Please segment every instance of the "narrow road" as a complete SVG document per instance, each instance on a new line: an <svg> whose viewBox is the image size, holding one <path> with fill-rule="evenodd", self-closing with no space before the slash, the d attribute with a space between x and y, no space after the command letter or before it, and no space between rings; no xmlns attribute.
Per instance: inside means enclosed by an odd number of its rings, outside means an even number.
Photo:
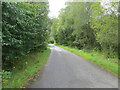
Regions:
<svg viewBox="0 0 120 90"><path fill-rule="evenodd" d="M41 75L37 78L37 81L32 83L28 88L118 88L118 79L119 78L115 77L108 72L104 70L92 63L87 60L83 59L83 58L72 53L66 50L56 46L51 45L51 53L48 61L45 66L44 70L43 70Z"/></svg>

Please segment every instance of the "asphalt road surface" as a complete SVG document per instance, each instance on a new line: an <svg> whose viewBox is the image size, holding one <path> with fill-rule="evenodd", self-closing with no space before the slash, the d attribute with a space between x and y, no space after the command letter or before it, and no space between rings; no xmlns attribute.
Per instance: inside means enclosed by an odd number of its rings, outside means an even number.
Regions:
<svg viewBox="0 0 120 90"><path fill-rule="evenodd" d="M83 59L83 58L72 53L66 50L56 46L52 45L50 45L51 47L51 53L49 59L44 68L41 75L36 79L38 80L34 82L27 88L118 88L118 78L114 76L108 72L102 69L96 65L92 63L87 60Z"/></svg>

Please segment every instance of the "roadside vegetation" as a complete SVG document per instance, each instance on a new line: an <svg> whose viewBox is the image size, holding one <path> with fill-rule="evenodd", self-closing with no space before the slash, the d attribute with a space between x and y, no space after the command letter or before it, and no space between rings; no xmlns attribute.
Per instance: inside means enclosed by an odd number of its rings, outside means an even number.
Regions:
<svg viewBox="0 0 120 90"><path fill-rule="evenodd" d="M114 58L108 58L103 54L105 53L98 52L93 50L89 51L85 50L80 50L76 48L77 49L68 46L58 45L58 46L63 48L76 54L80 56L81 56L87 60L88 60L99 66L104 69L112 73L113 75L118 76L118 59L116 58L112 59Z"/></svg>
<svg viewBox="0 0 120 90"><path fill-rule="evenodd" d="M16 65L16 68L12 69L14 70L10 72L4 72L3 77L3 88L23 88L27 86L28 85L30 84L28 83L29 81L32 82L36 81L33 77L38 75L36 74L40 74L37 72L39 72L43 69L44 65L48 59L48 58L50 54L50 48L48 47L47 49L42 52L41 53L39 48L38 47L38 51L32 52L25 57L20 59L21 62Z"/></svg>
<svg viewBox="0 0 120 90"><path fill-rule="evenodd" d="M62 47L75 53L99 65L113 73L117 75L118 77L118 50L119 52L118 47L118 2L108 2L104 3L98 2L67 2L65 8L61 9L60 14L58 18L53 18L51 21L51 38L52 36L51 40L55 41L56 44L61 45L62 45Z"/></svg>
<svg viewBox="0 0 120 90"><path fill-rule="evenodd" d="M48 3L46 2L34 3L36 2L2 2L2 72L2 87L5 88L19 88L25 85L29 80L33 76L40 70L41 70L47 60L50 53L50 49L48 48L47 47L48 43L48 39L49 35L48 28L49 19L48 14L49 10Z"/></svg>

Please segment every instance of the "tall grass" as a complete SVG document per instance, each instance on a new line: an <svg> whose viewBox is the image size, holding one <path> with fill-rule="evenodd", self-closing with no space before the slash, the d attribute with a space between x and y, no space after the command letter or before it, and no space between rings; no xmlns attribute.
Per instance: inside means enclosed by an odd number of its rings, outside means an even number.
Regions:
<svg viewBox="0 0 120 90"><path fill-rule="evenodd" d="M31 53L27 56L24 58L22 59L25 59L20 61L25 61L27 62L22 62L18 64L17 65L16 67L12 72L11 78L6 82L3 81L3 88L20 88L26 85L31 78L32 80L32 77L36 75L38 71L39 72L44 66L44 65L48 59L50 53L50 49L48 46L47 50L46 50L42 52L37 52Z"/></svg>
<svg viewBox="0 0 120 90"><path fill-rule="evenodd" d="M88 52L83 50L80 50L66 46L58 45L59 46L76 54L83 57L84 58L90 61L95 64L96 64L102 68L105 69L113 74L113 75L118 76L120 77L118 74L118 59L116 58L112 59L114 58L109 58L105 57L102 53L96 51L92 51Z"/></svg>

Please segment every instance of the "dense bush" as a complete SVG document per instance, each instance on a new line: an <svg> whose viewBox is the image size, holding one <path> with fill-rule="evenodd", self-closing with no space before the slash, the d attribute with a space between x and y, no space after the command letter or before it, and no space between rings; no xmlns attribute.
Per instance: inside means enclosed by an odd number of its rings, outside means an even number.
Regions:
<svg viewBox="0 0 120 90"><path fill-rule="evenodd" d="M3 69L9 70L13 68L15 64L19 63L19 60L18 60L20 56L24 56L32 50L37 47L40 47L41 49L45 48L46 44L46 42L48 35L48 29L47 25L48 21L48 17L47 15L49 10L48 9L48 3L43 2L39 3L34 3L30 2L24 3L26 2L16 2L12 3L8 2L3 2L2 5L2 39L3 37L2 46L2 55Z"/></svg>

